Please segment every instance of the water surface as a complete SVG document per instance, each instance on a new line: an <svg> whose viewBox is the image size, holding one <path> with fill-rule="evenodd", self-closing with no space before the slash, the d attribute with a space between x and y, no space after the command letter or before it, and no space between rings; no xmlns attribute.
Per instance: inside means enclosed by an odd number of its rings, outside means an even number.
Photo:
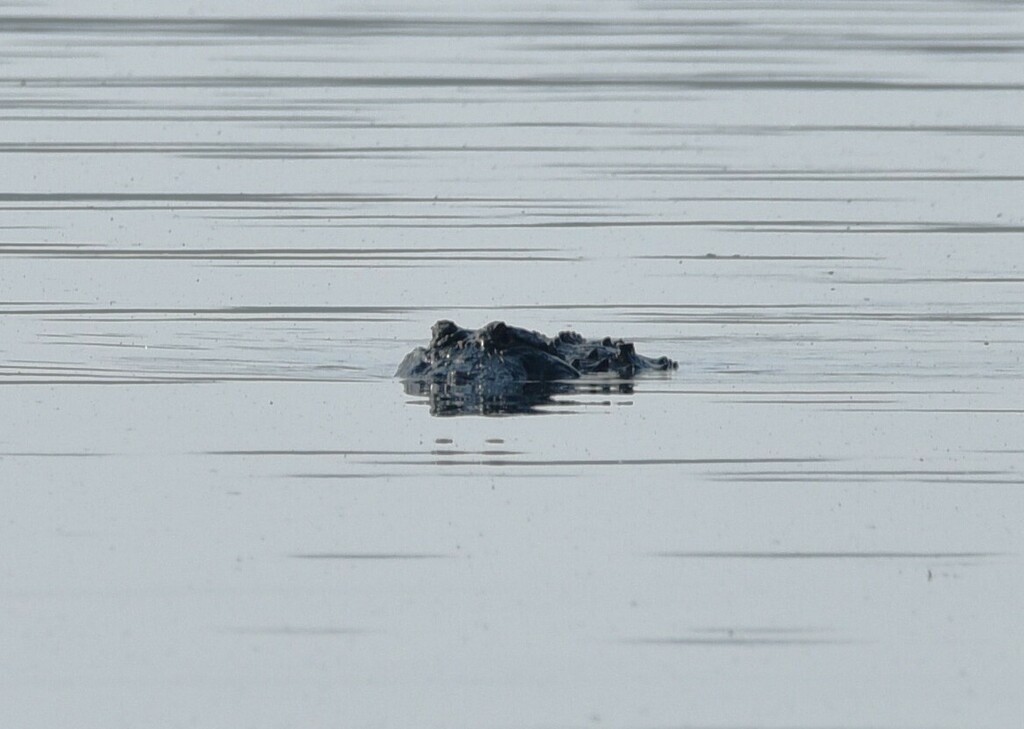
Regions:
<svg viewBox="0 0 1024 729"><path fill-rule="evenodd" d="M1024 227L1024 11L1010 2L795 2L358 4L304 3L301 9L216 1L192 12L172 3L0 3L0 494L3 498L0 699L10 726L325 727L1017 727L1024 721L1022 604ZM397 363L443 317L473 328L496 318L543 331L631 338L642 353L680 360L677 373L561 395L529 416L440 418L390 377Z"/></svg>

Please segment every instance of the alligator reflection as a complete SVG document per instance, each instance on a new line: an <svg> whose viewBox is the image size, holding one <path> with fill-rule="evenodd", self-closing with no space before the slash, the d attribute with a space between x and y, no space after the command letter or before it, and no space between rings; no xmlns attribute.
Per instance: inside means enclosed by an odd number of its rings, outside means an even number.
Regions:
<svg viewBox="0 0 1024 729"><path fill-rule="evenodd" d="M538 382L520 383L511 387L507 386L500 392L489 392L475 384L455 384L405 380L403 384L406 393L413 396L428 398L431 415L440 416L481 415L492 416L530 414L544 414L544 406L572 406L584 403L554 397L559 396L606 394L632 394L635 388L631 382L600 383L588 382Z"/></svg>

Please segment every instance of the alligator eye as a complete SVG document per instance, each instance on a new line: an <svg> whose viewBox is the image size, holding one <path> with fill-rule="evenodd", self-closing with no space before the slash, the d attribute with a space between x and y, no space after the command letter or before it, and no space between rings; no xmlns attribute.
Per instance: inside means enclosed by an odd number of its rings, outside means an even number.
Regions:
<svg viewBox="0 0 1024 729"><path fill-rule="evenodd" d="M449 320L439 320L434 324L432 333L435 338L441 338L450 334L458 330L457 324Z"/></svg>

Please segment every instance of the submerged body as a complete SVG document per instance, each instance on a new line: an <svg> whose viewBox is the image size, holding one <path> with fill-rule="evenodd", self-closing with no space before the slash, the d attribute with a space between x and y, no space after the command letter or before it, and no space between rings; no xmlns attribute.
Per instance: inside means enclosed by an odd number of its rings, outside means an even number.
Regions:
<svg viewBox="0 0 1024 729"><path fill-rule="evenodd" d="M417 348L408 354L399 366L395 375L408 383L407 390L419 394L429 394L436 399L449 398L458 410L464 408L474 412L509 412L505 406L539 394L545 396L554 392L554 384L596 373L606 373L628 379L640 372L672 370L678 363L666 357L650 358L637 354L632 343L613 339L589 340L573 332L562 332L552 339L537 332L493 322L477 330L463 329L450 321L442 320L433 325L430 346Z"/></svg>

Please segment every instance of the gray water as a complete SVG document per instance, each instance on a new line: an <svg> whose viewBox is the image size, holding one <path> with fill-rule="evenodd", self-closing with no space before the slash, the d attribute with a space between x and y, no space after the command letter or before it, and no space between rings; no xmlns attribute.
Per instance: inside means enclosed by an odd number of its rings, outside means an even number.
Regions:
<svg viewBox="0 0 1024 729"><path fill-rule="evenodd" d="M4 727L795 728L1024 727L1024 536L1024 392L1020 385L1024 339L1024 8L1017 2L695 2L429 3L260 5L241 3L0 2L0 722ZM563 329L633 339L641 352L680 360L676 374L560 397L533 416L438 418L390 377L397 363L442 317L473 328L496 318L550 333Z"/></svg>

